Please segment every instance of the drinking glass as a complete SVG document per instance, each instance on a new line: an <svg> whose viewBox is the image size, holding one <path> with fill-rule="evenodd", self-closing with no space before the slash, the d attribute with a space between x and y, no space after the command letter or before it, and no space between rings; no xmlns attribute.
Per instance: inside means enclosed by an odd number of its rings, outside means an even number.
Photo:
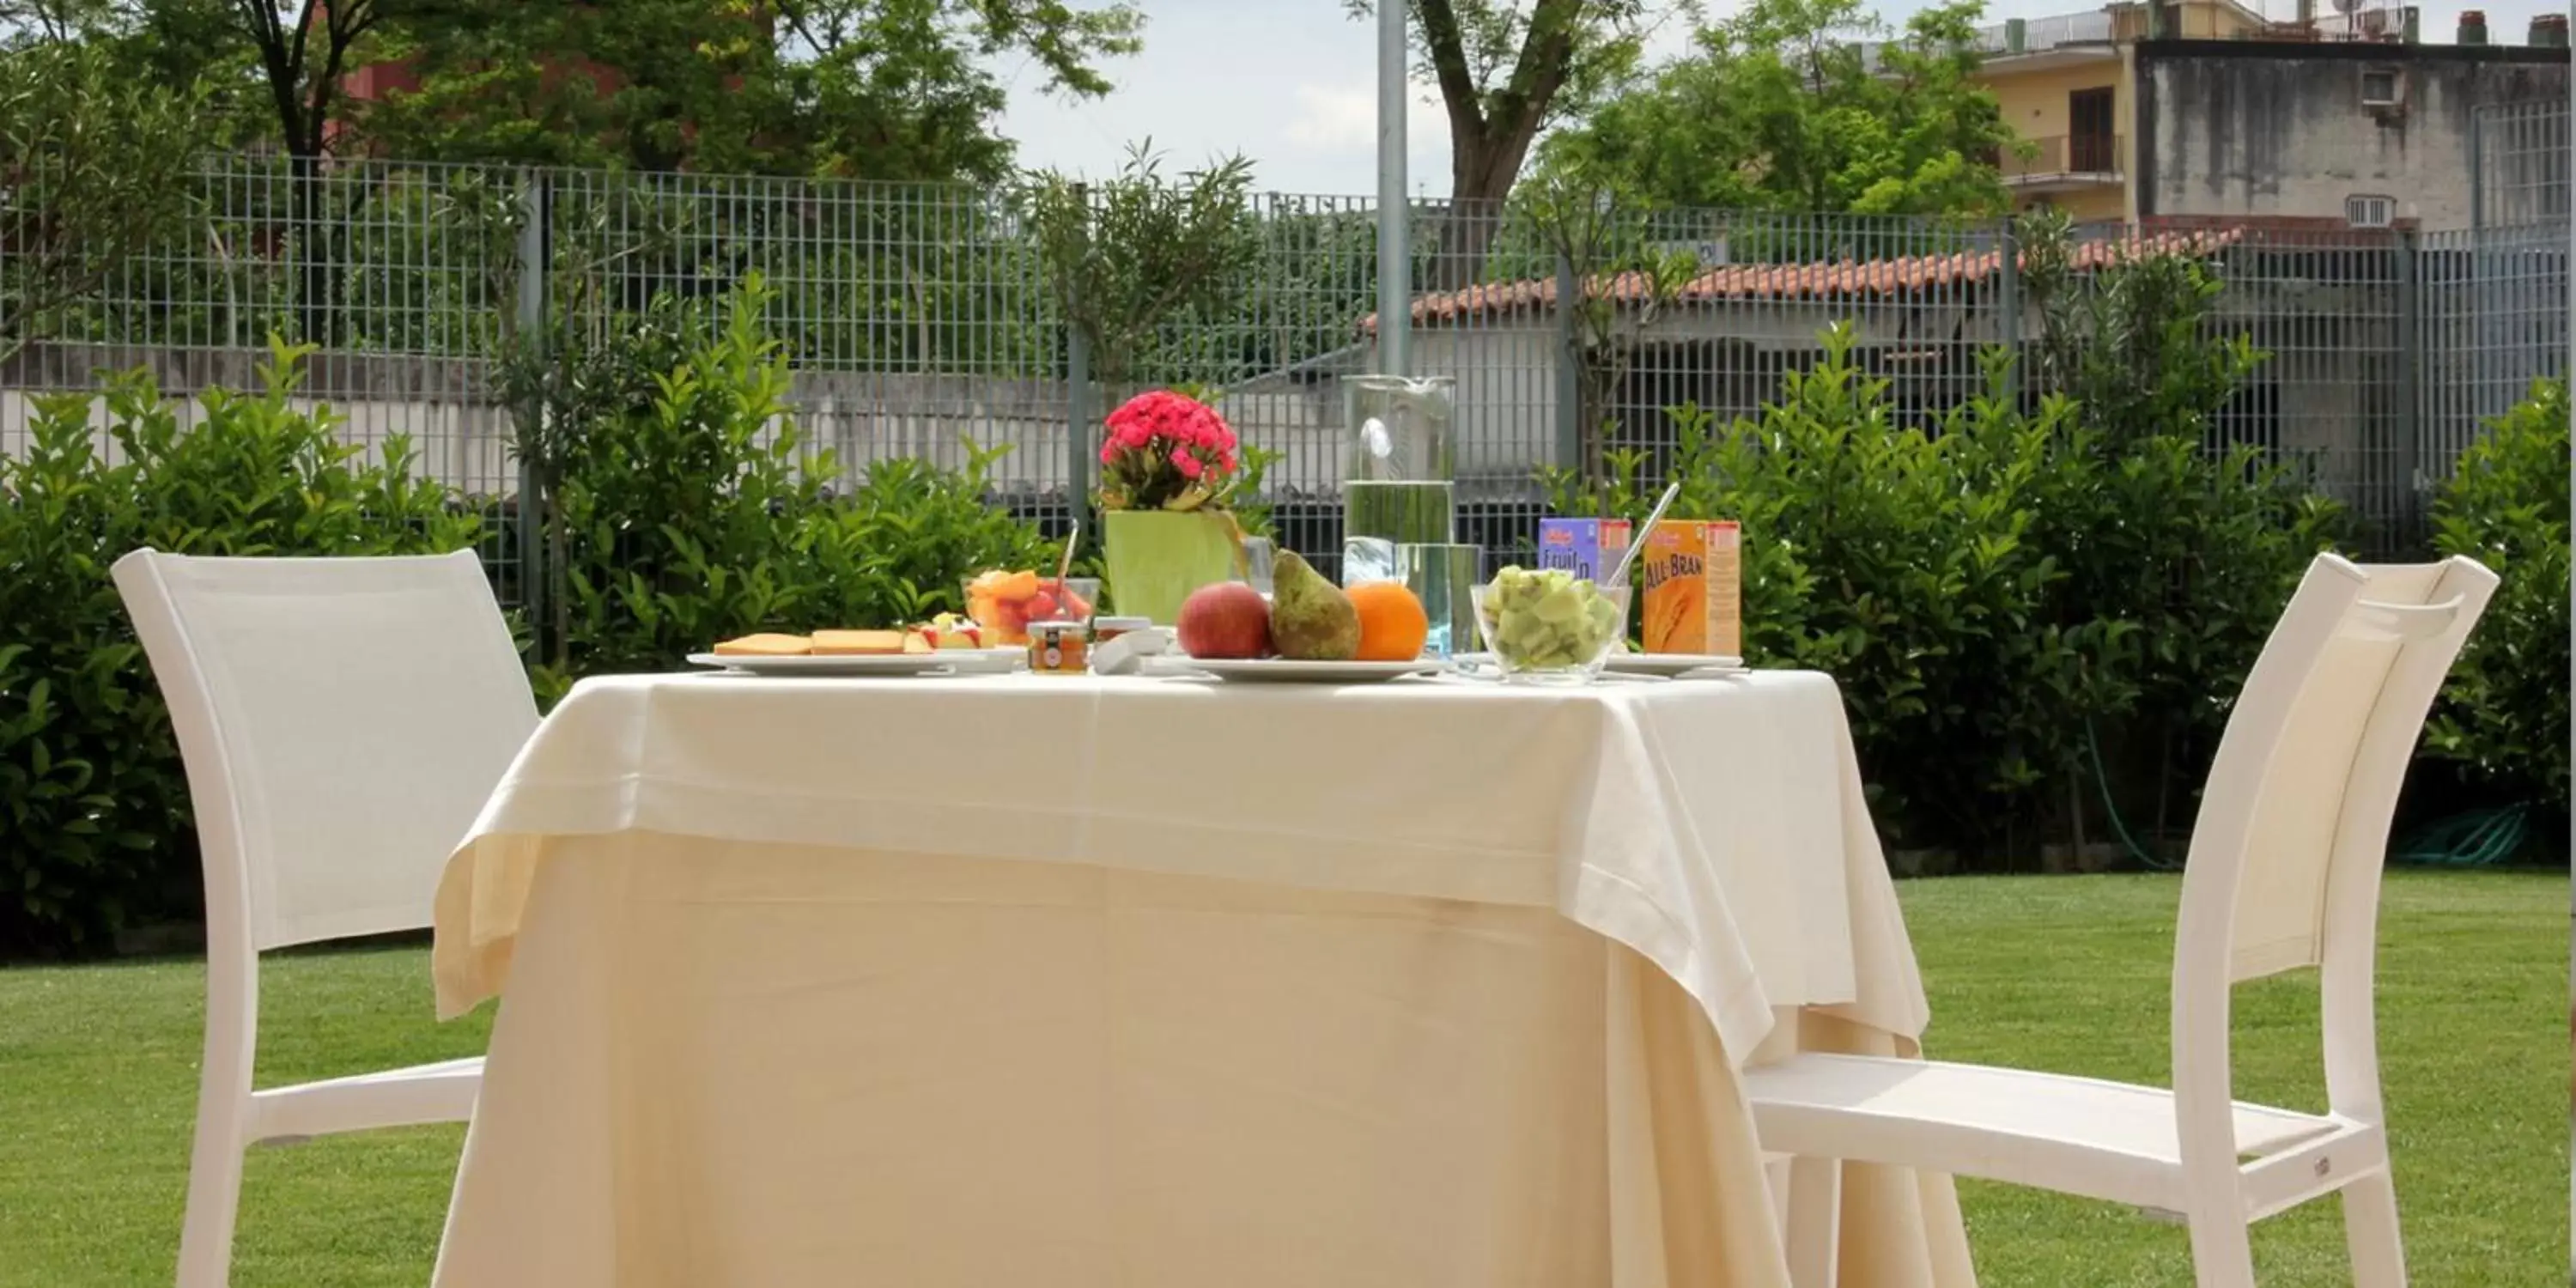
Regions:
<svg viewBox="0 0 2576 1288"><path fill-rule="evenodd" d="M1266 600L1272 597L1275 555L1273 543L1269 538L1248 536L1243 539L1244 565L1238 575Z"/></svg>

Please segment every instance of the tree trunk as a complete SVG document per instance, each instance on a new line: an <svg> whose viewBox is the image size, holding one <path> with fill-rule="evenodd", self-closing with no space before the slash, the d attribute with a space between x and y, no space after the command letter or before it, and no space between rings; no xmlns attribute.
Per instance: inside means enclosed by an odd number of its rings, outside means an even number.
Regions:
<svg viewBox="0 0 2576 1288"><path fill-rule="evenodd" d="M1533 109L1525 120L1462 128L1453 115L1451 200L1442 220L1436 252L1428 263L1427 289L1452 292L1482 280L1486 258L1502 225L1509 195L1536 136L1537 113Z"/></svg>
<svg viewBox="0 0 2576 1288"><path fill-rule="evenodd" d="M328 312L331 289L331 248L333 241L327 226L324 192L325 179L319 154L300 153L290 156L290 181L293 191L290 212L298 263L297 324L300 332L296 340L326 346L334 340Z"/></svg>

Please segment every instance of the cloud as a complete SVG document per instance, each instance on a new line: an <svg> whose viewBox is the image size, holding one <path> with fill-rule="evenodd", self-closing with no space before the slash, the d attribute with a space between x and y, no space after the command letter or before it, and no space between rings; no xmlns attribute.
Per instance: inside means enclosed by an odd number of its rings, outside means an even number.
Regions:
<svg viewBox="0 0 2576 1288"><path fill-rule="evenodd" d="M1366 152L1375 148L1377 119L1376 96L1372 88L1329 87L1302 83L1292 90L1295 111L1283 132L1288 143L1304 151L1330 153Z"/></svg>

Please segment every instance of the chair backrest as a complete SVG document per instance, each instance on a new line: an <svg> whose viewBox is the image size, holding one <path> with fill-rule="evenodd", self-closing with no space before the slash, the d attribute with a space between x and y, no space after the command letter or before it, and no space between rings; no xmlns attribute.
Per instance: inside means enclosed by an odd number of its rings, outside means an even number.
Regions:
<svg viewBox="0 0 2576 1288"><path fill-rule="evenodd" d="M2244 684L2217 751L2192 836L2177 932L2173 1003L2175 1082L2189 1163L2196 1121L2204 1157L2214 1154L2234 1171L2234 1144L2229 1132L2228 1013L2233 984L2304 966L2321 966L2327 1075L2336 1113L2377 1122L2380 1108L2370 996L2379 887L2395 803L2429 708L2497 583L2494 573L2464 557L2426 565L2364 567L2326 554L2313 561Z"/></svg>
<svg viewBox="0 0 2576 1288"><path fill-rule="evenodd" d="M186 768L205 868L210 941L244 944L251 950L427 926L440 868L537 724L537 712L509 630L475 554L384 558L206 558L137 550L116 563L114 577L165 697Z"/></svg>

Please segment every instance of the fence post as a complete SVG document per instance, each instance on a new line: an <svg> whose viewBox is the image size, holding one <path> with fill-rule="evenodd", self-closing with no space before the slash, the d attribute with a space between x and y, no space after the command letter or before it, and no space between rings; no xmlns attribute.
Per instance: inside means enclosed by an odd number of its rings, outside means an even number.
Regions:
<svg viewBox="0 0 2576 1288"><path fill-rule="evenodd" d="M1104 548L1101 536L1092 523L1089 502L1090 453L1087 448L1091 427L1100 421L1092 400L1090 339L1079 321L1081 265L1069 266L1065 274L1066 305L1064 322L1067 348L1067 431L1065 451L1066 505L1069 520L1093 530L1088 543L1095 552ZM1084 206L1086 225L1089 217L1086 187L1075 186L1076 199ZM1080 252L1087 255L1087 243Z"/></svg>
<svg viewBox="0 0 2576 1288"><path fill-rule="evenodd" d="M523 172L521 187L521 225L517 242L518 284L513 333L533 352L542 353L546 338L547 291L548 176L542 169ZM549 642L543 503L538 464L524 450L519 453L515 523L520 600L534 635L540 659L546 656ZM546 411L541 393L533 405L517 411L533 427Z"/></svg>
<svg viewBox="0 0 2576 1288"><path fill-rule="evenodd" d="M2424 298L2417 232L2402 226L2394 232L2392 253L2396 260L2395 345L2397 356L2392 452L2391 512L2399 531L2390 535L2398 541L2411 542L2420 534L2418 474L2421 454L2421 314Z"/></svg>
<svg viewBox="0 0 2576 1288"><path fill-rule="evenodd" d="M1571 260L1560 252L1557 258L1556 283L1557 287L1556 312L1558 335L1556 374L1556 461L1560 467L1575 472L1586 487L1596 481L1582 475L1586 468L1582 447L1582 394L1580 338L1576 320L1580 289Z"/></svg>
<svg viewBox="0 0 2576 1288"><path fill-rule="evenodd" d="M2011 357L2006 392L2017 408L2021 403L2026 381L2024 370L2023 323L2017 233L2012 219L2008 216L2001 220L1997 239L1999 260L1996 306L1998 313L1999 340Z"/></svg>

